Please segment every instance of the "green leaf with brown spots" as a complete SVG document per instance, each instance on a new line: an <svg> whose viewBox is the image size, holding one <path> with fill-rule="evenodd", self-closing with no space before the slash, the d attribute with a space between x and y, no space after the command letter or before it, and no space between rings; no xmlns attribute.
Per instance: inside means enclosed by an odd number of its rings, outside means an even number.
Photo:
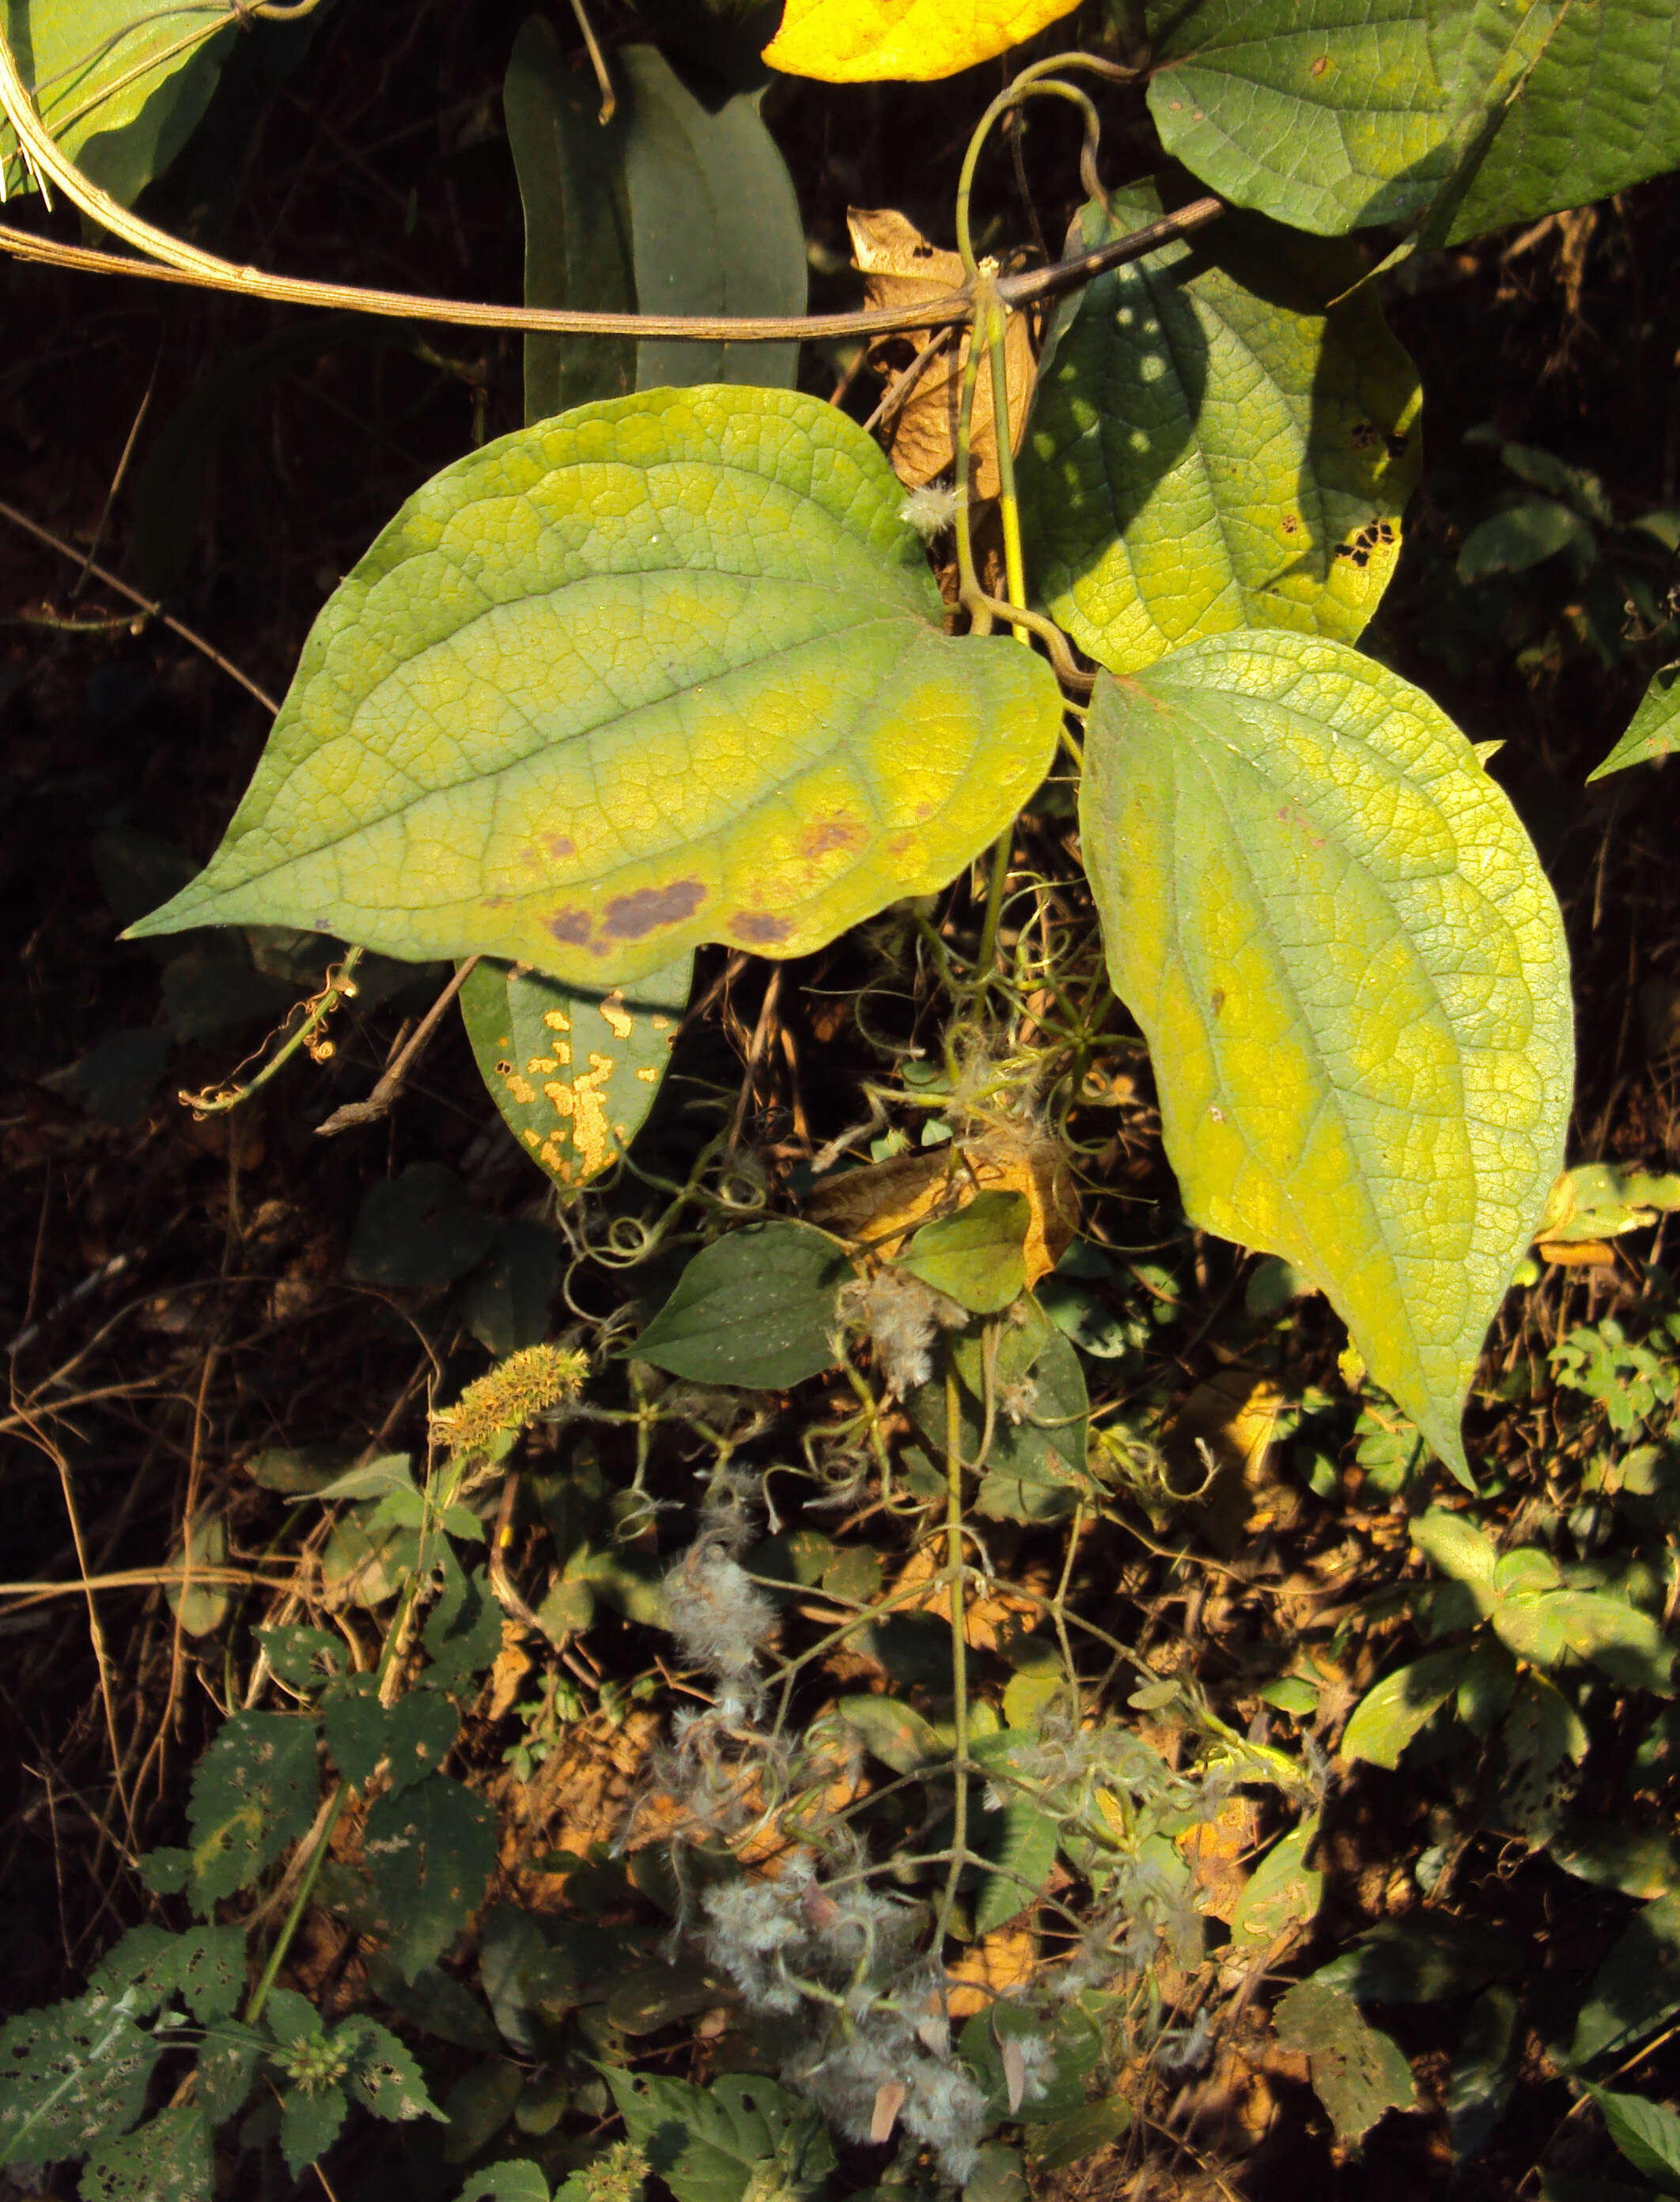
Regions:
<svg viewBox="0 0 1680 2202"><path fill-rule="evenodd" d="M482 951L585 988L643 980L705 939L781 957L811 952L893 900L939 889L1006 827L1047 768L1061 715L1059 691L1046 662L1005 636L950 638L922 541L899 515L903 492L878 446L838 409L801 392L710 385L648 392L586 407L492 443L446 468L409 501L321 613L250 789L208 868L133 933L156 935L209 922L272 922L325 931L410 960Z"/></svg>
<svg viewBox="0 0 1680 2202"><path fill-rule="evenodd" d="M1358 286L1365 262L1352 244L1305 237L1259 217L1231 214L1193 247L1181 243L1100 278L1088 287L1040 382L1019 471L1029 564L1052 614L1085 651L1116 673L1135 671L1199 636L1247 627L1277 627L1354 641L1373 613L1399 557L1401 515L1419 473L1419 392L1414 368L1385 327L1375 287ZM1093 203L1076 218L1066 244L1071 256L1158 219L1161 203L1149 186L1135 186L1105 212Z"/></svg>
<svg viewBox="0 0 1680 2202"><path fill-rule="evenodd" d="M462 1016L480 1075L508 1125L531 1159L563 1186L581 1185L619 1157L645 1117L655 1097L688 998L693 958L687 955L629 989L616 986L609 992L572 991L537 973L486 959L475 967L460 992Z"/></svg>
<svg viewBox="0 0 1680 2202"><path fill-rule="evenodd" d="M1568 959L1557 904L1519 821L1468 742L1421 691L1343 645L1271 631L1214 637L1175 654L1140 680L1099 676L1088 733L1082 812L1085 862L1098 904L1112 984L1142 1026L1157 1069L1165 1141L1192 1221L1252 1248L1282 1256L1337 1307L1369 1369L1462 1481L1468 1480L1459 1420L1483 1339L1559 1169L1573 1081Z"/></svg>

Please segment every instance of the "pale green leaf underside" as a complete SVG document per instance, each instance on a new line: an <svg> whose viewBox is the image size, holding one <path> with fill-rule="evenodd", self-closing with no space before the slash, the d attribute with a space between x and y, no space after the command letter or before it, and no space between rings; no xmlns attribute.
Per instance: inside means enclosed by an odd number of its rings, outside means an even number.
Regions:
<svg viewBox="0 0 1680 2202"><path fill-rule="evenodd" d="M1329 235L1363 225L1422 221L1429 242L1451 242L1616 192L1680 164L1680 26L1671 0L1192 0L1191 6L1152 9L1158 35L1149 102L1166 150L1223 196L1303 228Z"/></svg>
<svg viewBox="0 0 1680 2202"><path fill-rule="evenodd" d="M148 9L142 0L5 0L6 37L47 129L64 152L121 203L128 204L176 153L208 103L234 31L232 6L178 4ZM0 119L0 169L7 197L34 189L9 125Z"/></svg>
<svg viewBox="0 0 1680 2202"><path fill-rule="evenodd" d="M1408 357L1386 329L1373 287L1363 286L1328 315L1325 302L1358 285L1365 262L1353 246L1301 237L1254 217L1228 216L1203 250L1179 244L1090 285L1039 389L1019 471L1030 567L1051 612L1087 651L1115 672L1137 671L1172 649L1211 633L1270 626L1355 640L1375 609L1399 556L1400 515L1419 472L1418 383ZM1083 250L1159 217L1153 192L1134 190L1106 215L1092 205L1076 221L1067 250Z"/></svg>
<svg viewBox="0 0 1680 2202"><path fill-rule="evenodd" d="M628 993L622 988L588 994L570 992L550 979L486 958L469 974L460 994L462 1016L480 1073L513 1134L531 1159L563 1186L584 1183L618 1157L646 1116L657 1093L691 990L693 958L686 955Z"/></svg>
<svg viewBox="0 0 1680 2202"><path fill-rule="evenodd" d="M1286 1257L1337 1306L1369 1368L1456 1472L1465 1474L1459 1419L1483 1339L1560 1164L1573 1075L1566 946L1555 901L1519 821L1462 736L1428 698L1393 673L1338 643L1253 633L1193 645L1141 683L1099 679L1088 733L1082 827L1114 986L1143 1027L1158 1072L1165 1142L1192 1220L1241 1244Z"/></svg>
<svg viewBox="0 0 1680 2202"><path fill-rule="evenodd" d="M782 957L811 951L895 898L938 889L999 833L1039 783L1057 737L1060 697L1048 665L1005 637L949 639L921 542L897 515L903 494L879 448L834 409L800 393L716 386L651 392L587 407L491 444L436 476L405 506L321 612L250 789L209 868L134 933L251 921L315 927L411 960L483 951L589 987L640 980L705 939Z"/></svg>
<svg viewBox="0 0 1680 2202"><path fill-rule="evenodd" d="M1680 663L1679 660L1655 673L1630 722L1610 753L1588 778L1595 781L1634 765L1657 761L1671 754L1680 745Z"/></svg>

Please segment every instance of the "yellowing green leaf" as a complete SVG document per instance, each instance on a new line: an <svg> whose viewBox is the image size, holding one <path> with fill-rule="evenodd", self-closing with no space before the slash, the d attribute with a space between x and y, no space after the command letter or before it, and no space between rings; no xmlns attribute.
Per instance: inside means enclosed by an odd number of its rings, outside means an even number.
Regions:
<svg viewBox="0 0 1680 2202"><path fill-rule="evenodd" d="M1079 0L788 0L784 21L763 56L774 68L830 81L923 80L946 77L1003 53L1076 9Z"/></svg>
<svg viewBox="0 0 1680 2202"><path fill-rule="evenodd" d="M1573 1077L1566 948L1555 900L1514 812L1450 721L1400 677L1341 645L1274 632L1215 638L1183 650L1141 681L1099 676L1089 727L1082 811L1086 865L1099 909L1111 981L1142 1026L1158 1069L1165 1143L1192 1219L1241 1244L1282 1256L1336 1305L1369 1369L1461 1479L1468 1481L1458 1421L1483 1341L1559 1166Z"/></svg>
<svg viewBox="0 0 1680 2202"><path fill-rule="evenodd" d="M1258 218L1229 216L1194 247L1182 243L1102 277L1088 287L1040 380L1019 471L1029 567L1053 615L1086 651L1114 672L1133 672L1199 636L1241 627L1275 626L1354 641L1374 611L1399 557L1401 513L1418 478L1419 388L1410 360L1385 327L1374 286L1358 286L1365 262L1353 246L1302 237ZM1088 205L1068 237L1069 253L1091 249L1159 216L1153 191L1135 188L1107 214Z"/></svg>
<svg viewBox="0 0 1680 2202"><path fill-rule="evenodd" d="M1468 1656L1462 1649L1431 1653L1383 1678L1364 1697L1349 1722L1341 1746L1342 1756L1394 1769L1408 1744L1431 1716L1459 1686Z"/></svg>
<svg viewBox="0 0 1680 2202"><path fill-rule="evenodd" d="M1019 1191L983 1191L956 1214L923 1226L897 1265L976 1314L993 1316L1010 1305L1026 1288L1024 1242L1032 1218L1028 1198Z"/></svg>
<svg viewBox="0 0 1680 2202"><path fill-rule="evenodd" d="M507 1123L530 1158L563 1186L582 1184L618 1157L649 1111L685 1008L692 974L692 957L685 957L629 992L574 992L545 978L486 959L475 967L460 992L462 1015L481 1076Z"/></svg>
<svg viewBox="0 0 1680 2202"><path fill-rule="evenodd" d="M5 25L8 40L47 130L63 151L118 201L126 205L174 157L205 109L234 37L234 8L214 0L180 0L149 9L143 0L11 0ZM0 174L7 197L34 188L9 124L0 118Z"/></svg>
<svg viewBox="0 0 1680 2202"><path fill-rule="evenodd" d="M780 957L807 953L893 899L939 888L1007 825L1046 768L1061 715L1048 664L1005 637L950 639L921 542L898 515L903 492L875 445L834 408L800 393L712 385L593 404L492 443L446 469L411 498L322 610L249 792L209 867L136 933L248 920L328 931L410 959L483 951L589 988L642 980L707 939Z"/></svg>
<svg viewBox="0 0 1680 2202"><path fill-rule="evenodd" d="M1415 2088L1407 2059L1390 2036L1368 2024L1352 1997L1309 1979L1290 1988L1277 2004L1273 2022L1279 2040L1287 2047L1308 2055L1312 2084L1343 2146L1356 2145L1389 2109L1410 2110L1415 2106Z"/></svg>

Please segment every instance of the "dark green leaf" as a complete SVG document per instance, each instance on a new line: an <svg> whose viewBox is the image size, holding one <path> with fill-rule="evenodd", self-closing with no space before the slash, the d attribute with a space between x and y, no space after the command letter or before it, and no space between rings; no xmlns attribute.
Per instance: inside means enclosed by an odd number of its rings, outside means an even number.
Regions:
<svg viewBox="0 0 1680 2202"><path fill-rule="evenodd" d="M1487 1988L1471 2006L1445 2094L1454 2160L1460 2164L1480 2151L1503 2117L1515 2087L1524 2042L1518 1999L1510 1987L1496 1987Z"/></svg>
<svg viewBox="0 0 1680 2202"><path fill-rule="evenodd" d="M1570 550L1577 561L1590 562L1595 549L1591 529L1576 514L1555 501L1538 499L1515 504L1471 529L1460 550L1457 567L1459 580L1471 586L1495 574L1524 571L1562 551Z"/></svg>
<svg viewBox="0 0 1680 2202"><path fill-rule="evenodd" d="M689 1381L771 1390L782 1389L835 1365L836 1298L851 1270L838 1242L808 1224L774 1218L739 1227L692 1259L671 1296L634 1343L634 1355Z"/></svg>
<svg viewBox="0 0 1680 2202"><path fill-rule="evenodd" d="M214 2189L209 2126L203 2109L192 2104L164 2107L145 2123L125 2136L103 2138L90 2152L78 2188L83 2202L210 2202Z"/></svg>
<svg viewBox="0 0 1680 2202"><path fill-rule="evenodd" d="M1131 2128L1134 2115L1124 2098L1114 2093L1052 2121L1035 2124L1030 2132L1034 2170L1042 2174L1071 2168L1123 2137Z"/></svg>
<svg viewBox="0 0 1680 2202"><path fill-rule="evenodd" d="M345 2095L338 2085L329 2084L309 2090L294 2087L286 2090L281 2099L280 2144L289 2170L296 2180L332 2145L341 2128L348 2109Z"/></svg>
<svg viewBox="0 0 1680 2202"><path fill-rule="evenodd" d="M1625 1929L1600 1966L1580 2011L1570 2053L1574 2064L1583 2064L1640 2039L1680 2009L1680 1894L1669 1894L1646 1906Z"/></svg>
<svg viewBox="0 0 1680 2202"><path fill-rule="evenodd" d="M1006 1923L1037 1901L1048 1883L1057 1852L1058 1822L1023 1797L1011 1797L985 1819L978 1834L977 1849L990 1868L981 1882L975 1902L974 1932L980 1937Z"/></svg>
<svg viewBox="0 0 1680 2202"><path fill-rule="evenodd" d="M343 1672L346 1657L344 1640L332 1632L296 1624L259 1628L256 1633L273 1672L280 1681L300 1692L315 1693Z"/></svg>
<svg viewBox="0 0 1680 2202"><path fill-rule="evenodd" d="M364 1831L363 1863L372 1881L380 1931L393 1962L408 1977L438 1957L455 1938L481 1898L496 1862L496 1816L482 1800L454 1781L436 1775L398 1796L382 1796L368 1812Z"/></svg>
<svg viewBox="0 0 1680 2202"><path fill-rule="evenodd" d="M329 1699L324 1710L327 1747L344 1779L354 1787L363 1788L379 1764L388 1757L390 1789L396 1795L438 1771L459 1731L459 1715L450 1700L435 1689L416 1688L389 1708L380 1704L376 1681L364 1676Z"/></svg>
<svg viewBox="0 0 1680 2202"><path fill-rule="evenodd" d="M475 1205L463 1181L455 1171L441 1163L420 1163L369 1189L357 1214L346 1263L346 1274L359 1281L396 1287L439 1287L448 1285L481 1259L493 1240L496 1225Z"/></svg>
<svg viewBox="0 0 1680 2202"><path fill-rule="evenodd" d="M685 2081L630 2074L607 2068L604 2074L630 2137L679 2202L742 2202L751 2185L756 2195L773 2191L784 2202L820 2196L836 2158L827 2133L812 2106L769 2080L726 2073L704 2089Z"/></svg>
<svg viewBox="0 0 1680 2202"><path fill-rule="evenodd" d="M524 2075L518 2066L499 2058L490 2058L470 2066L448 2089L443 2105L449 2128L442 2142L445 2160L454 2164L465 2162L490 2143L508 2122L524 2087Z"/></svg>
<svg viewBox="0 0 1680 2202"><path fill-rule="evenodd" d="M178 1993L201 2024L231 2016L239 2001L245 1982L245 1936L241 1926L202 1925L176 1934L159 1927L144 1924L130 1929L89 1976L89 1987L115 1998L131 1989L130 2007L138 2015L157 2008Z"/></svg>
<svg viewBox="0 0 1680 2202"><path fill-rule="evenodd" d="M630 1969L613 1983L607 2002L607 2014L610 2022L632 2037L651 2034L677 2021L735 2000L728 1984L691 1959L668 1963L657 1958Z"/></svg>
<svg viewBox="0 0 1680 2202"><path fill-rule="evenodd" d="M141 2114L159 2046L104 1994L95 1993L80 1999L13 2017L0 2029L0 2163L46 2162L83 2154L96 2142L125 2132Z"/></svg>
<svg viewBox="0 0 1680 2202"><path fill-rule="evenodd" d="M353 2017L338 2028L333 2040L354 2046L354 2059L346 2081L351 2094L374 2117L390 2123L407 2122L423 2117L441 2120L444 2116L427 2093L419 2067L410 2052L389 2030L369 2017Z"/></svg>
<svg viewBox="0 0 1680 2202"><path fill-rule="evenodd" d="M411 1979L405 1978L389 1958L376 1951L368 1962L368 1975L370 1991L406 2025L470 2051L493 2054L498 2046L498 2034L487 2014L461 1981L434 1966L421 1966Z"/></svg>
<svg viewBox="0 0 1680 2202"><path fill-rule="evenodd" d="M1336 1989L1365 2001L1423 2003L1465 1995L1490 1981L1520 1977L1525 1958L1522 1946L1500 1929L1448 1913L1426 1910L1378 1922L1312 1976L1317 1985Z"/></svg>

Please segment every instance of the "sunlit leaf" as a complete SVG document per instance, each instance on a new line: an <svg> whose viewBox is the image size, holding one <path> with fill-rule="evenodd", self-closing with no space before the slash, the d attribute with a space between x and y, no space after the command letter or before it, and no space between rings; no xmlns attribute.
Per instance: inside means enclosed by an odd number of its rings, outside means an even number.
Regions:
<svg viewBox="0 0 1680 2202"><path fill-rule="evenodd" d="M1060 717L1059 692L1047 663L1005 637L951 639L919 539L897 516L902 492L880 450L837 409L804 394L709 386L593 405L486 446L446 469L410 500L321 614L248 795L209 867L138 932L254 917L330 931L410 958L484 951L587 987L645 978L705 939L781 957L806 953L893 899L941 886L1008 823L1046 768Z"/></svg>
<svg viewBox="0 0 1680 2202"><path fill-rule="evenodd" d="M6 35L48 132L91 179L123 204L130 204L179 152L206 108L235 36L233 6L181 0L150 9L140 0L11 0ZM7 197L34 189L9 124L0 119L0 172Z"/></svg>
<svg viewBox="0 0 1680 2202"><path fill-rule="evenodd" d="M470 973L459 994L463 1018L481 1076L509 1126L533 1161L563 1186L582 1184L618 1158L649 1112L686 1006L692 974L692 956L685 956L627 990L575 992L539 974L486 959Z"/></svg>
<svg viewBox="0 0 1680 2202"><path fill-rule="evenodd" d="M1341 1742L1342 1756L1394 1769L1406 1746L1430 1716L1458 1688L1468 1655L1461 1650L1431 1653L1383 1678L1365 1696L1350 1720Z"/></svg>
<svg viewBox="0 0 1680 2202"><path fill-rule="evenodd" d="M1401 514L1419 473L1418 390L1411 362L1385 327L1374 286L1355 289L1365 262L1352 245L1305 238L1254 217L1231 216L1194 244L1177 244L1093 282L1058 342L1037 394L1019 474L1030 568L1052 614L1082 646L1114 672L1132 672L1202 634L1274 626L1354 641L1374 611L1399 557ZM1094 247L1158 217L1160 203L1147 187L1135 187L1104 211L1088 205L1068 238L1069 253Z"/></svg>
<svg viewBox="0 0 1680 2202"><path fill-rule="evenodd" d="M1280 1254L1332 1300L1369 1368L1462 1480L1468 1478L1458 1421L1485 1334L1559 1169L1572 1086L1572 1047L1566 952L1555 899L1515 814L1468 744L1434 704L1391 671L1340 645L1286 634L1247 633L1194 644L1137 682L1099 676L1088 732L1082 813L1086 864L1099 909L1111 980L1146 1032L1159 1080L1164 1140L1192 1220L1252 1248Z"/></svg>
<svg viewBox="0 0 1680 2202"><path fill-rule="evenodd" d="M1655 672L1630 723L1612 751L1588 778L1595 781L1630 766L1665 758L1680 745L1680 660Z"/></svg>
<svg viewBox="0 0 1680 2202"><path fill-rule="evenodd" d="M1000 1190L982 1192L956 1214L922 1226L896 1265L977 1315L998 1315L1026 1289L1024 1242L1032 1216L1029 1203L1023 1192Z"/></svg>
<svg viewBox="0 0 1680 2202"><path fill-rule="evenodd" d="M924 80L948 76L1001 54L1075 9L1079 0L789 0L779 32L764 51L765 62L785 72L834 81L865 81L890 79Z"/></svg>
<svg viewBox="0 0 1680 2202"><path fill-rule="evenodd" d="M1308 2055L1312 2087L1331 2117L1339 2142L1355 2145L1390 2108L1409 2110L1415 2105L1415 2089L1407 2060L1392 2038L1367 2023L1352 1997L1310 1980L1293 1987L1279 2001L1273 2017L1278 2039L1285 2046Z"/></svg>
<svg viewBox="0 0 1680 2202"><path fill-rule="evenodd" d="M1680 2114L1667 2105L1630 2093L1612 2092L1588 2083L1588 2091L1601 2111L1608 2134L1620 2152L1636 2169L1671 2193L1680 2188Z"/></svg>

